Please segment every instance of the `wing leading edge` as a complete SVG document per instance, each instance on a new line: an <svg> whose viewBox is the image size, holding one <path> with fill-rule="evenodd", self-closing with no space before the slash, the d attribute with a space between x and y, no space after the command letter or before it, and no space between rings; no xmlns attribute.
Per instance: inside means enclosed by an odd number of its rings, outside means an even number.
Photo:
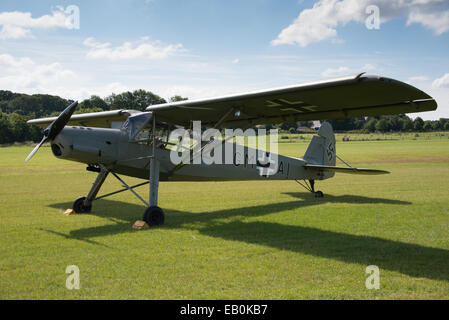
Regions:
<svg viewBox="0 0 449 320"><path fill-rule="evenodd" d="M67 125L73 126L94 127L107 128L111 128L113 122L124 122L129 116L141 112L134 110L114 110L110 111L98 112L92 113L76 114L71 117ZM45 128L54 121L58 117L51 117L49 118L45 118L29 120L27 123L37 125L43 128Z"/></svg>
<svg viewBox="0 0 449 320"><path fill-rule="evenodd" d="M191 121L200 119L205 126L213 126L223 115L230 114L221 124L220 127L234 128L239 126L310 120L334 119L431 111L437 109L437 104L435 100L424 92L408 84L389 78L371 75L358 74L359 75L260 91L209 99L185 101L149 106L146 110L156 113L159 120L183 126L189 126Z"/></svg>

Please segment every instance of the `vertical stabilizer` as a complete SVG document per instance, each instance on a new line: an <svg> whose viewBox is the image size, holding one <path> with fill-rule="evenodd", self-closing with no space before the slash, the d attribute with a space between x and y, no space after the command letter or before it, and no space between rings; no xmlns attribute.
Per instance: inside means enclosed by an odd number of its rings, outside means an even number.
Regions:
<svg viewBox="0 0 449 320"><path fill-rule="evenodd" d="M312 164L320 165L335 166L336 162L336 151L335 136L332 127L328 122L324 122L321 126L319 130L317 135L313 137L303 158L307 163Z"/></svg>

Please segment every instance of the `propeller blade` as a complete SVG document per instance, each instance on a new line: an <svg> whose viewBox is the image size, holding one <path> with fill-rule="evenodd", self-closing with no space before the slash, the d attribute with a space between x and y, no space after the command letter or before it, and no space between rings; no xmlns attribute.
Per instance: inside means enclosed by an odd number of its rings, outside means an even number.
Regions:
<svg viewBox="0 0 449 320"><path fill-rule="evenodd" d="M34 155L42 145L44 143L47 141L47 137L45 136L44 136L40 143L37 145L35 147L25 160L25 162L28 162Z"/></svg>
<svg viewBox="0 0 449 320"><path fill-rule="evenodd" d="M44 143L48 141L52 141L63 129L70 119L78 104L78 102L76 101L71 104L58 116L56 120L51 123L43 132L44 136L40 143L36 146L28 156L25 161L25 162L29 161Z"/></svg>
<svg viewBox="0 0 449 320"><path fill-rule="evenodd" d="M62 130L68 122L70 119L78 104L77 100L71 104L59 115L57 119L53 122L44 130L44 134L48 137L49 140L53 140Z"/></svg>

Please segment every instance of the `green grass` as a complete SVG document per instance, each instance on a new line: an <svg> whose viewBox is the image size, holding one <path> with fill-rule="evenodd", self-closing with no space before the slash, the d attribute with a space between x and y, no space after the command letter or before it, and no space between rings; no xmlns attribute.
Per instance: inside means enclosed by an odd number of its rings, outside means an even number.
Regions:
<svg viewBox="0 0 449 320"><path fill-rule="evenodd" d="M160 187L160 205L166 211L166 224L161 227L143 231L133 231L132 224L142 216L144 208L130 193L124 193L95 202L92 214L65 216L61 213L79 196L86 194L96 175L85 171L84 165L55 159L48 148L43 148L27 165L23 161L32 147L16 146L0 149L0 299L426 299L449 299L449 139L436 137L426 139L403 139L337 143L337 153L345 160L358 166L390 170L392 175L372 176L337 175L334 179L316 183L326 198L316 199L292 181L248 182L161 182ZM80 268L81 290L66 290L67 265L76 265ZM366 290L367 265L377 265L380 269L380 290ZM280 143L280 153L293 156L304 154L307 142ZM121 187L114 179L108 179L102 192L112 191ZM143 187L140 191L145 196L149 188Z"/></svg>

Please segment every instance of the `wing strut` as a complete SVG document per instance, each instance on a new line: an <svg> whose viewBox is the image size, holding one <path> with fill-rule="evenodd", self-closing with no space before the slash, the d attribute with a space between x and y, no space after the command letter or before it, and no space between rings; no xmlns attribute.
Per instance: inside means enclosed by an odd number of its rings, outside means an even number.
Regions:
<svg viewBox="0 0 449 320"><path fill-rule="evenodd" d="M213 129L215 129L219 127L222 123L226 121L226 119L237 109L234 107L232 107L218 120L212 128ZM207 146L213 142L214 141L210 141L203 146L201 148L198 152L189 153L189 163L192 163L195 158L201 155L203 151ZM169 172L169 176L173 174L175 172L179 170L187 164L182 161L181 162L181 163L176 166ZM235 137L233 135L222 140L222 144L226 143L228 141L233 138ZM195 149L193 146L190 150ZM247 128L246 126L245 129Z"/></svg>

